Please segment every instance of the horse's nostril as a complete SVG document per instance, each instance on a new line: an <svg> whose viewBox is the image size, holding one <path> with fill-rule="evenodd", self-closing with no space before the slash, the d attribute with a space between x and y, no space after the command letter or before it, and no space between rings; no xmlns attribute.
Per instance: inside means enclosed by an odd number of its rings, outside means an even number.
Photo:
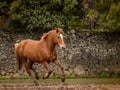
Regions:
<svg viewBox="0 0 120 90"><path fill-rule="evenodd" d="M63 50L65 50L65 47L62 47Z"/></svg>

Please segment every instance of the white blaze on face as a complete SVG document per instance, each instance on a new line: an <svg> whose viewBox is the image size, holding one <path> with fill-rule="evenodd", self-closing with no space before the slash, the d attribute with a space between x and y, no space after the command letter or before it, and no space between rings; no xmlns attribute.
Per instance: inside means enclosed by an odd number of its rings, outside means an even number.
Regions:
<svg viewBox="0 0 120 90"><path fill-rule="evenodd" d="M60 34L60 38L61 38L60 42L58 44L60 47L65 48L66 46L63 39L63 34Z"/></svg>
<svg viewBox="0 0 120 90"><path fill-rule="evenodd" d="M60 34L60 37L63 38L63 36L64 35Z"/></svg>

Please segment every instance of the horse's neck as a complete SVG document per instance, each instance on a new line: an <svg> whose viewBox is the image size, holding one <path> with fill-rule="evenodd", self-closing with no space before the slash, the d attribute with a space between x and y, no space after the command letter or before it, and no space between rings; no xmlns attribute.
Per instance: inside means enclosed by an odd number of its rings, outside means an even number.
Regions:
<svg viewBox="0 0 120 90"><path fill-rule="evenodd" d="M51 52L55 50L55 42L54 44L53 40L46 39L48 40L44 41L46 42L47 49L48 48Z"/></svg>

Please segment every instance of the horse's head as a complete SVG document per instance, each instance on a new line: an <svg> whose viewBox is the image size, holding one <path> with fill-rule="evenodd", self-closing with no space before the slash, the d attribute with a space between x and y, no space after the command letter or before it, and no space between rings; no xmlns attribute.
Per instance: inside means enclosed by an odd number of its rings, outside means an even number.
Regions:
<svg viewBox="0 0 120 90"><path fill-rule="evenodd" d="M57 28L57 29L49 31L48 33L44 33L41 39L47 41L48 42L52 41L54 44L58 45L63 49L67 48L66 47L65 43L64 42L63 33L64 35L63 29L59 28Z"/></svg>
<svg viewBox="0 0 120 90"><path fill-rule="evenodd" d="M63 29L59 28L58 29L57 27L56 32L54 39L55 44L59 45L62 49L65 49L66 47L66 43L65 45L63 34L64 34Z"/></svg>

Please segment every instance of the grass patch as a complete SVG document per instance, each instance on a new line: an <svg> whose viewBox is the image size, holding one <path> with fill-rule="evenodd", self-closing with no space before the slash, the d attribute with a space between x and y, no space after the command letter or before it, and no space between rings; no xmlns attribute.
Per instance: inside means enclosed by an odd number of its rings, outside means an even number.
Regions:
<svg viewBox="0 0 120 90"><path fill-rule="evenodd" d="M107 71L103 70L102 72L95 76L90 75L86 74L82 74L78 75L74 74L68 74L64 76L68 79L75 79L79 78L77 79L82 78L120 78L118 75L120 75L120 74L110 73ZM31 78L28 74L24 74L22 75L21 75L17 77L4 76L0 76L0 80L5 80L18 79L31 79ZM54 74L50 76L49 79L60 79L61 78L61 74ZM39 77L42 78L42 76Z"/></svg>
<svg viewBox="0 0 120 90"><path fill-rule="evenodd" d="M30 79L29 75L21 75L17 77L4 76L0 76L0 80L4 80L17 79Z"/></svg>
<svg viewBox="0 0 120 90"><path fill-rule="evenodd" d="M78 75L77 78L94 78L90 75L86 74L80 74L82 75Z"/></svg>
<svg viewBox="0 0 120 90"><path fill-rule="evenodd" d="M82 78L92 78L92 76L85 74L78 75L74 74L68 74L64 76L69 79ZM50 76L50 79L60 79L61 77L61 75L57 74Z"/></svg>
<svg viewBox="0 0 120 90"><path fill-rule="evenodd" d="M110 78L110 73L107 71L103 70L98 76L100 78Z"/></svg>
<svg viewBox="0 0 120 90"><path fill-rule="evenodd" d="M30 79L30 76L28 75L19 75L21 76L15 78L19 79Z"/></svg>
<svg viewBox="0 0 120 90"><path fill-rule="evenodd" d="M6 80L10 79L10 77L4 76L0 76L0 80Z"/></svg>

